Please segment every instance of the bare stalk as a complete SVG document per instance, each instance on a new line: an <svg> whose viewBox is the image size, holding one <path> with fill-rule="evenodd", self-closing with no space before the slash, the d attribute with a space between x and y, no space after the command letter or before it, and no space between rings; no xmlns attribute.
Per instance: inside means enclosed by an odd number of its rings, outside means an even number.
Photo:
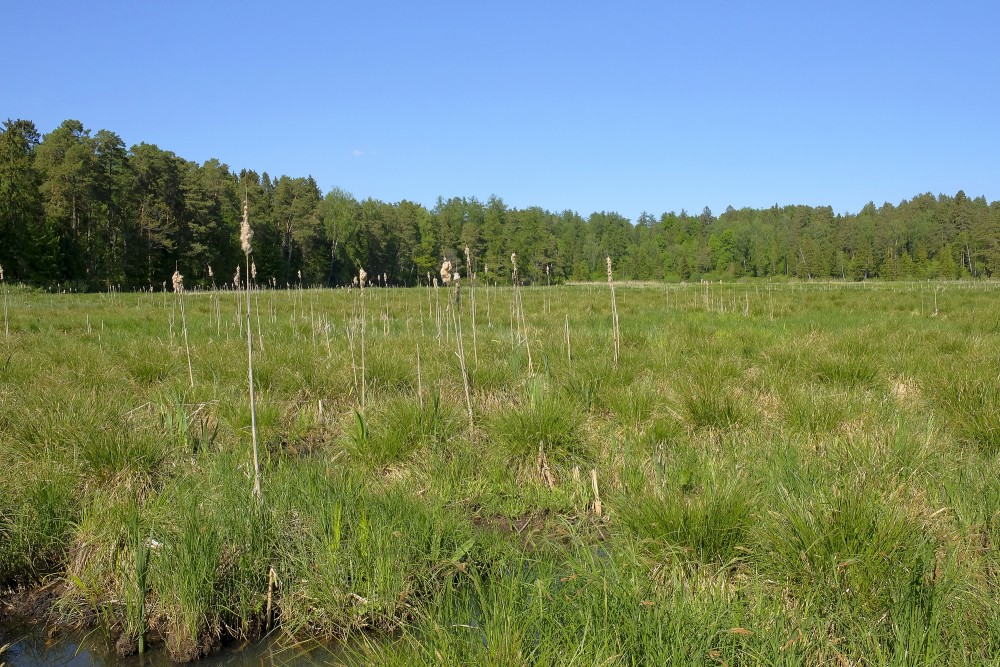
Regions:
<svg viewBox="0 0 1000 667"><path fill-rule="evenodd" d="M255 394L253 372L253 345L251 323L251 290L250 279L251 273L250 256L252 249L250 244L253 234L248 222L248 203L245 197L241 227L241 245L245 255L247 273L246 288L246 323L248 350L248 376L253 454L253 465L254 473L253 494L258 502L262 502L262 496L255 405ZM237 271L237 289L238 287L239 269Z"/></svg>
<svg viewBox="0 0 1000 667"><path fill-rule="evenodd" d="M571 349L569 319L568 312L565 317L565 335L567 356L567 360L570 365L572 361Z"/></svg>
<svg viewBox="0 0 1000 667"><path fill-rule="evenodd" d="M475 282L475 275L472 270L471 255L470 249L467 245L464 250L466 259L467 269L467 275L470 279L470 296L471 318L473 338L474 356L474 361L478 369L478 351L477 342L476 319Z"/></svg>
<svg viewBox="0 0 1000 667"><path fill-rule="evenodd" d="M618 314L613 279L612 266L612 262L609 255L606 260L607 264L607 276L611 294L612 310L613 355L615 365L618 365L620 350L620 334Z"/></svg>
<svg viewBox="0 0 1000 667"><path fill-rule="evenodd" d="M420 351L419 341L416 345L417 376L418 380L418 397L421 410L423 410L424 406L422 383Z"/></svg>
<svg viewBox="0 0 1000 667"><path fill-rule="evenodd" d="M0 264L0 282L4 282L4 321L5 337L9 338L9 329L8 306L8 293L6 285L4 281L3 268Z"/></svg>
<svg viewBox="0 0 1000 667"><path fill-rule="evenodd" d="M456 343L457 347L456 354L459 360L463 383L467 407L470 428L474 428L474 419L469 380L465 359L464 346L461 321L461 316L458 308L460 301L460 288L459 273L454 273L455 293L455 308L452 309L452 318L456 333Z"/></svg>
<svg viewBox="0 0 1000 667"><path fill-rule="evenodd" d="M193 374L188 337L188 333L186 325L186 314L185 314L183 277L176 269L172 277L174 291L177 293L181 311L182 325L189 375L190 387L194 388Z"/></svg>
<svg viewBox="0 0 1000 667"><path fill-rule="evenodd" d="M367 274L363 268L359 268L360 295L361 325L361 338L360 342L361 350L361 406L363 412L366 406L366 386L365 341L366 319L365 292L365 285L367 278Z"/></svg>
<svg viewBox="0 0 1000 667"><path fill-rule="evenodd" d="M518 322L518 330L526 349L528 360L529 375L533 373L533 366L529 339L528 328L524 311L521 290L516 261L516 253L512 253L511 259L513 270L513 297L515 313L514 314Z"/></svg>

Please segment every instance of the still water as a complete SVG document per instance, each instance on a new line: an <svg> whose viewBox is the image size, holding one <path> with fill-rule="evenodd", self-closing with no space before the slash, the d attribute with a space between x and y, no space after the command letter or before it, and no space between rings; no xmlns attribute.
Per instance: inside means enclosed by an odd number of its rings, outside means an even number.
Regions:
<svg viewBox="0 0 1000 667"><path fill-rule="evenodd" d="M152 647L142 656L119 657L115 654L113 646L99 630L79 634L61 635L50 639L46 630L36 626L0 625L0 648L6 647L0 654L0 666L15 667L69 666L74 667L175 667L161 646ZM306 647L289 647L280 644L274 636L253 643L225 645L223 649L192 664L198 667L244 667L257 666L300 667L306 665L361 665L348 649L323 645L313 645Z"/></svg>

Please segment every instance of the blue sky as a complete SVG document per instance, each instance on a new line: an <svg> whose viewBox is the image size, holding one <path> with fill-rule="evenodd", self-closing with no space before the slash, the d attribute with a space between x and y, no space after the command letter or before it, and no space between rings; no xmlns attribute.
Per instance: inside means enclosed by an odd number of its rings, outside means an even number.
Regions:
<svg viewBox="0 0 1000 667"><path fill-rule="evenodd" d="M129 146L144 140L198 162L215 156L232 167L315 178L324 192L336 185L360 197L416 201L432 206L438 196L500 196L511 206L580 211L614 210L632 218L650 212L783 204L832 205L837 212L855 211L870 200L895 202L929 191L1000 199L1000 101L1000 2L860 2L650 3L528 2L476 3L127 1L57 2L15 2L4 8L0 117L32 119L44 134L68 117L118 133Z"/></svg>

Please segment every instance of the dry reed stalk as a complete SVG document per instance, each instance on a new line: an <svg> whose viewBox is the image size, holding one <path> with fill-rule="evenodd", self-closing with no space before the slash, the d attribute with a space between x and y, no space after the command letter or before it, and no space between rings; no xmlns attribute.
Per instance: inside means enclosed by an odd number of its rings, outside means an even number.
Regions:
<svg viewBox="0 0 1000 667"><path fill-rule="evenodd" d="M387 275L384 271L382 277L384 300L383 331L386 338L389 334L389 299Z"/></svg>
<svg viewBox="0 0 1000 667"><path fill-rule="evenodd" d="M365 286L367 279L367 274L365 270L359 267L360 300L361 326L361 337L360 341L361 351L361 408L363 412L366 407L366 358L365 341L366 319L365 292Z"/></svg>
<svg viewBox="0 0 1000 667"><path fill-rule="evenodd" d="M620 334L618 314L616 300L613 278L612 263L610 256L606 257L607 269L607 276L611 294L612 310L613 348L613 356L614 364L618 365L620 350Z"/></svg>
<svg viewBox="0 0 1000 667"><path fill-rule="evenodd" d="M596 469L592 469L590 474L591 476L592 486L594 494L594 511L597 517L602 517L602 504L599 492Z"/></svg>
<svg viewBox="0 0 1000 667"><path fill-rule="evenodd" d="M477 342L476 319L475 282L475 275L472 270L471 254L470 249L467 245L464 249L467 267L467 274L470 279L470 296L471 318L473 336L474 358L474 362L478 369L478 349Z"/></svg>
<svg viewBox="0 0 1000 667"><path fill-rule="evenodd" d="M253 371L253 346L250 313L251 306L250 263L250 256L252 252L251 241L253 234L249 224L248 215L248 202L245 197L241 227L241 247L245 255L247 272L246 291L246 320L248 351L248 372L249 398L251 417L251 427L253 451L253 463L254 473L253 494L258 502L262 502L262 496L256 421L255 398ZM238 289L239 268L237 270L237 287Z"/></svg>
<svg viewBox="0 0 1000 667"><path fill-rule="evenodd" d="M489 277L489 269L488 264L484 264L484 278L486 285L485 294L486 292L486 304L488 323L488 328L492 329L491 311L490 302Z"/></svg>
<svg viewBox="0 0 1000 667"><path fill-rule="evenodd" d="M550 277L550 265L546 264L545 268L546 280L545 305L545 312L550 314L551 310L551 301L549 292L551 288Z"/></svg>
<svg viewBox="0 0 1000 667"><path fill-rule="evenodd" d="M528 361L528 365L529 375L533 373L533 365L530 347L528 328L524 311L516 260L516 253L511 253L511 259L513 270L513 286L515 314L518 324L518 331L526 350Z"/></svg>
<svg viewBox="0 0 1000 667"><path fill-rule="evenodd" d="M452 275L453 264L445 257L442 265L440 269L441 282L446 287L450 284ZM448 317L452 312L452 306L450 301L446 297L446 303L444 315L445 321L445 344L450 344L450 333L451 329L447 326Z"/></svg>
<svg viewBox="0 0 1000 667"><path fill-rule="evenodd" d="M241 269L238 264L234 277L234 294L236 295L237 311L237 319L240 329L240 336L243 337L243 332L242 303L240 291L241 287Z"/></svg>
<svg viewBox="0 0 1000 667"><path fill-rule="evenodd" d="M417 342L416 347L417 374L418 382L418 396L420 408L422 411L424 408L424 404L422 384L420 349L419 342Z"/></svg>
<svg viewBox="0 0 1000 667"><path fill-rule="evenodd" d="M452 321L455 328L456 336L456 355L459 359L467 407L470 429L474 428L474 418L468 374L465 359L463 335L462 334L461 315L458 307L460 303L460 275L456 271L448 282L453 282L455 287L455 308L451 309ZM446 265L451 269L451 263L445 260ZM444 275L444 265L442 268L442 278Z"/></svg>
<svg viewBox="0 0 1000 667"><path fill-rule="evenodd" d="M423 299L422 290L420 290L419 281L419 275L417 279L418 310L420 314L421 336L425 336L424 318L423 303Z"/></svg>
<svg viewBox="0 0 1000 667"><path fill-rule="evenodd" d="M257 339L259 349L262 353L264 350L264 345L259 312L259 297L260 287L256 280L257 276L257 271L255 262L251 263L250 273L253 283L254 305L258 336Z"/></svg>
<svg viewBox="0 0 1000 667"><path fill-rule="evenodd" d="M265 630L270 632L272 621L272 605L273 591L277 583L277 576L273 566L269 566L268 584L268 588L266 604L265 621Z"/></svg>
<svg viewBox="0 0 1000 667"><path fill-rule="evenodd" d="M193 374L188 337L188 333L186 325L186 317L184 301L184 292L183 277L176 269L172 276L173 289L179 298L182 322L182 328L185 345L189 375L190 387L194 388Z"/></svg>
<svg viewBox="0 0 1000 667"><path fill-rule="evenodd" d="M567 312L565 319L565 329L564 327L565 335L566 346L567 356L567 360L570 365L572 361L571 352L570 330L569 323L569 317Z"/></svg>
<svg viewBox="0 0 1000 667"><path fill-rule="evenodd" d="M426 274L427 282L426 284L427 288L428 310L428 318L433 318L433 307L431 302L432 284L431 273L428 271Z"/></svg>
<svg viewBox="0 0 1000 667"><path fill-rule="evenodd" d="M437 333L436 337L440 346L442 336L441 317L441 312L439 294L439 285L438 278L434 277L433 280L435 303Z"/></svg>
<svg viewBox="0 0 1000 667"><path fill-rule="evenodd" d="M538 470L540 475L550 491L554 489L555 481L545 454L543 442L541 440L539 444L537 464Z"/></svg>
<svg viewBox="0 0 1000 667"><path fill-rule="evenodd" d="M175 316L174 311L175 307L174 304L171 304L171 309L170 313L168 317L169 329L169 342L171 349L174 345L174 332Z"/></svg>
<svg viewBox="0 0 1000 667"><path fill-rule="evenodd" d="M8 293L4 277L3 267L0 264L0 283L3 283L4 287L4 321L5 337L9 339L9 328L8 305Z"/></svg>
<svg viewBox="0 0 1000 667"><path fill-rule="evenodd" d="M354 340L354 328L356 325L356 316L352 316L351 322L346 328L351 355L354 386L354 395L359 398L358 366L357 368Z"/></svg>

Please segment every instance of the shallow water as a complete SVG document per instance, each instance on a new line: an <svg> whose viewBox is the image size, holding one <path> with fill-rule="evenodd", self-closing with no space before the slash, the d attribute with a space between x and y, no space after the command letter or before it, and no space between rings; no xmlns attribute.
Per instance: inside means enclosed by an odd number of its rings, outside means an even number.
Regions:
<svg viewBox="0 0 1000 667"><path fill-rule="evenodd" d="M11 667L69 666L74 667L92 666L105 667L161 667L174 666L162 646L151 647L145 654L121 658L116 655L113 646L99 630L76 634L61 634L51 639L43 627L18 625L0 625L0 648L10 644L0 655L0 665ZM274 636L254 643L225 645L223 649L192 664L201 666L220 666L243 667L267 665L295 667L318 664L359 664L343 646L314 645L305 650L281 645Z"/></svg>

